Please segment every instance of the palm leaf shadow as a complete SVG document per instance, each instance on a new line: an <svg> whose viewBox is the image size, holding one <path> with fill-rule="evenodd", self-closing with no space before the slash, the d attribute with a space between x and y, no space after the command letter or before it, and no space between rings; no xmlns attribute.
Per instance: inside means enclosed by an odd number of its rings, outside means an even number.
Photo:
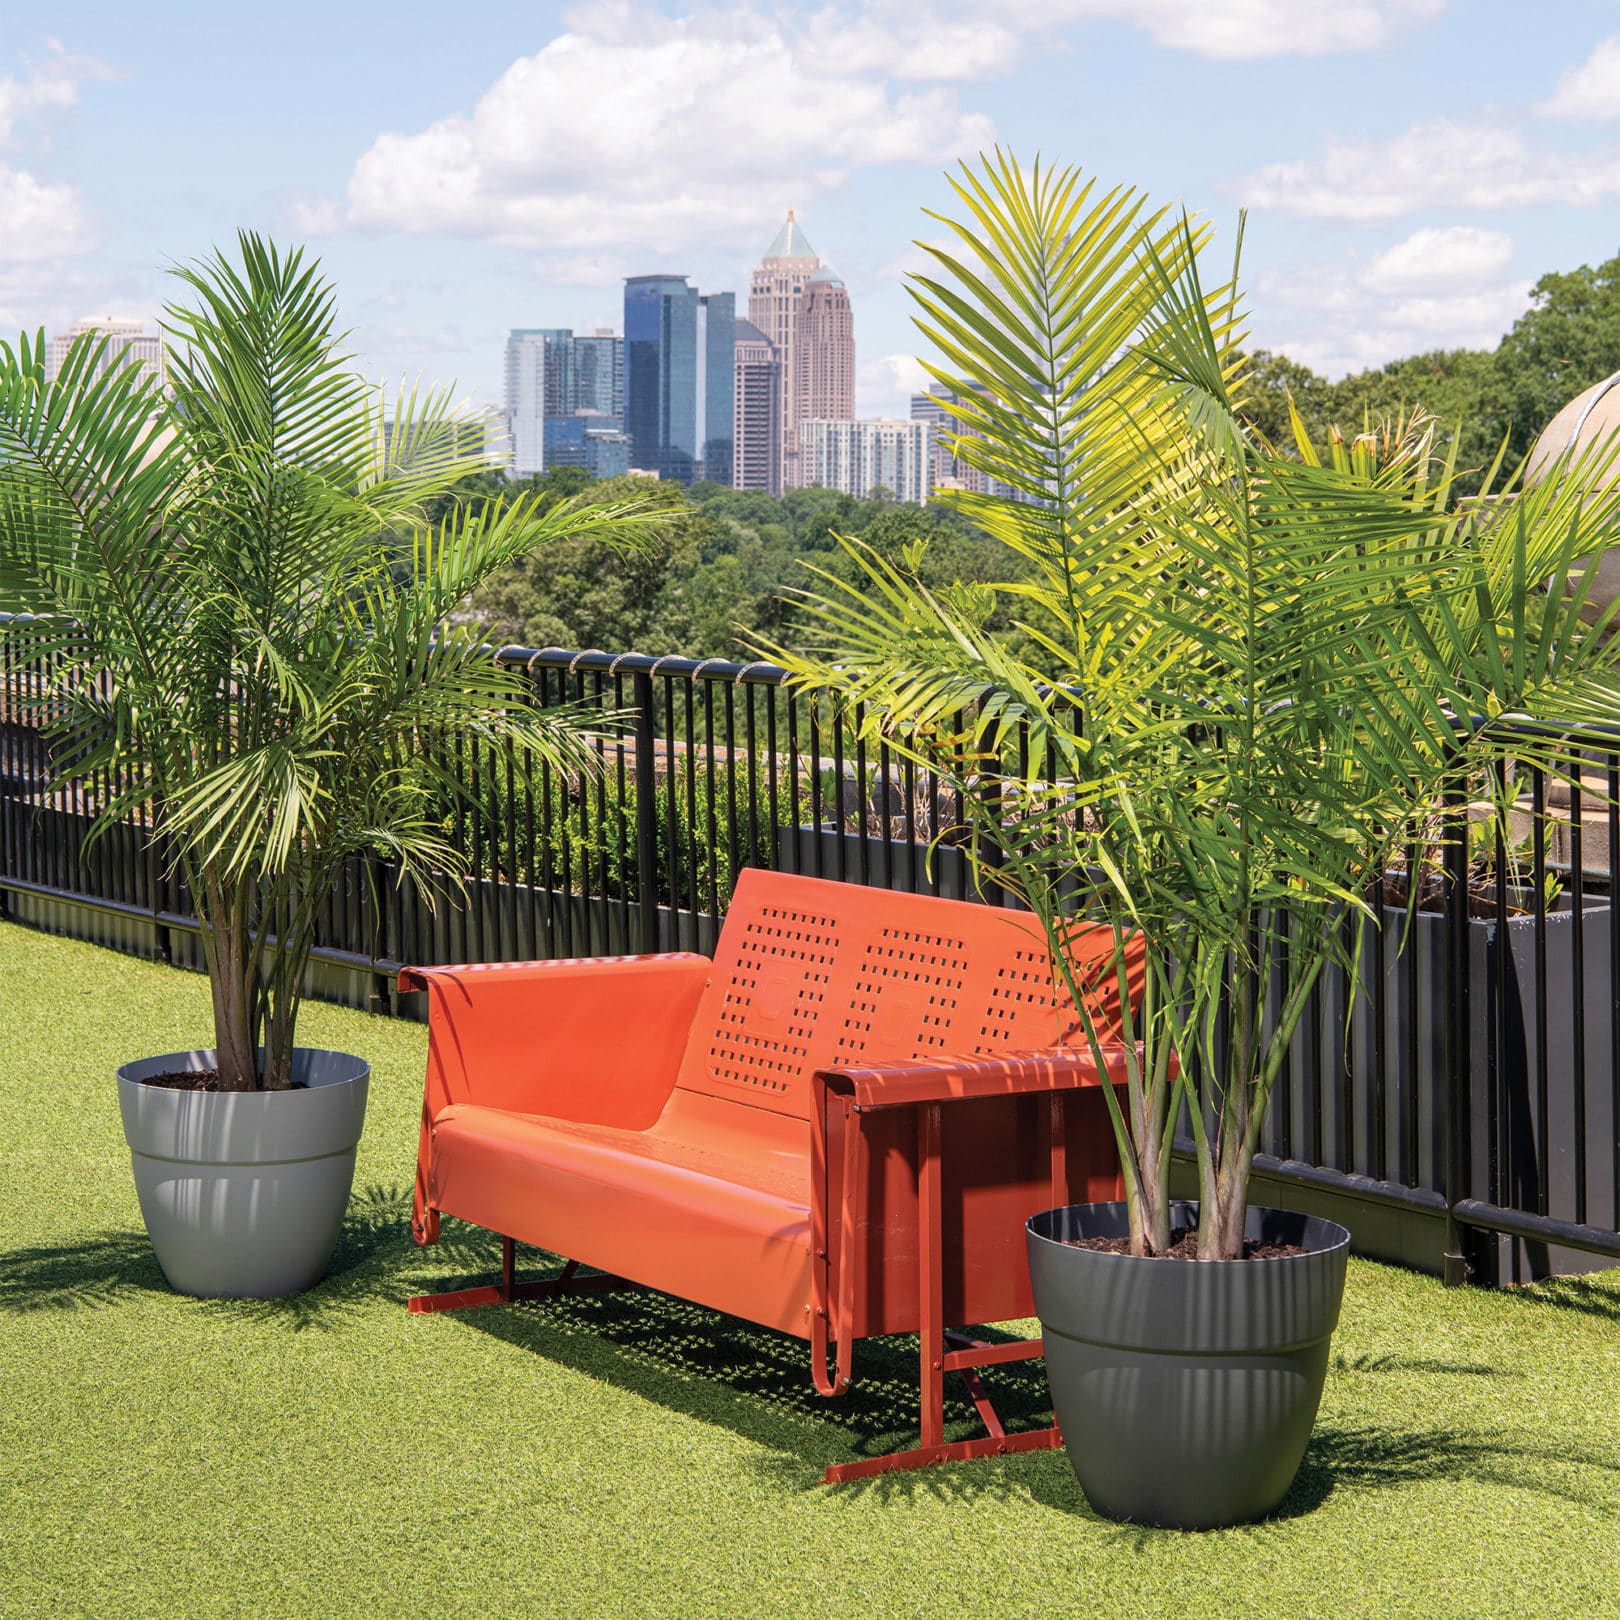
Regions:
<svg viewBox="0 0 1620 1620"><path fill-rule="evenodd" d="M380 1300L401 1305L421 1278L411 1275L422 1263L409 1234L411 1195L408 1187L376 1184L355 1191L326 1276L309 1291L279 1299L216 1299L196 1301L198 1307L251 1320L280 1323L296 1331L332 1328ZM0 1314L109 1308L141 1294L171 1294L144 1230L121 1228L88 1233L60 1243L31 1245L0 1253ZM444 1258L454 1261L485 1246L451 1234Z"/></svg>

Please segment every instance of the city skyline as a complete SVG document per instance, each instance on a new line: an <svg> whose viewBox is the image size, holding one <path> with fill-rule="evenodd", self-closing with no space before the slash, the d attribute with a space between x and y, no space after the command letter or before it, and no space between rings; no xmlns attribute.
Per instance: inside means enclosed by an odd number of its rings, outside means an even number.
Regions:
<svg viewBox="0 0 1620 1620"><path fill-rule="evenodd" d="M1083 165L1106 183L1140 183L1156 203L1185 204L1213 223L1223 258L1241 205L1251 208L1244 258L1256 341L1330 375L1437 347L1490 346L1521 312L1535 277L1614 256L1620 184L1620 39L1612 6L1568 0L1550 26L1530 27L1506 0L1362 0L1334 9L1294 0L1014 0L987 23L953 0L768 9L724 1L711 8L590 0L567 8L494 0L476 31L434 30L430 52L412 25L379 29L369 14L289 0L268 34L237 14L121 9L86 0L12 0L0 59L0 329L62 328L87 314L111 311L151 322L171 289L161 268L229 245L238 225L308 241L340 288L340 314L368 376L449 384L487 408L502 405L501 343L512 326L592 328L613 322L623 275L671 268L742 297L759 247L792 206L859 306L857 413L900 416L923 383L902 276L922 263L912 239L937 233L923 211L950 203L944 170L991 146ZM240 93L249 57L255 78L286 87L276 99Z"/></svg>

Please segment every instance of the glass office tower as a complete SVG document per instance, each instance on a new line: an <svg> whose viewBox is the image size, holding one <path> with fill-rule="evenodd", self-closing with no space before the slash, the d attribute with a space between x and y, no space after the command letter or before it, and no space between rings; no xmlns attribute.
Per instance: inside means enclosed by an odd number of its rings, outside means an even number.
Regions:
<svg viewBox="0 0 1620 1620"><path fill-rule="evenodd" d="M703 479L730 485L732 479L734 443L735 295L729 292L700 295L683 276L627 277L624 310L624 419L634 467L686 484Z"/></svg>
<svg viewBox="0 0 1620 1620"><path fill-rule="evenodd" d="M572 410L597 412L622 425L623 415L623 341L618 335L607 331L599 331L590 335L577 335L573 341L575 390Z"/></svg>
<svg viewBox="0 0 1620 1620"><path fill-rule="evenodd" d="M634 467L688 485L697 477L701 450L697 407L699 294L682 276L652 275L626 278L624 298L624 391L625 425Z"/></svg>

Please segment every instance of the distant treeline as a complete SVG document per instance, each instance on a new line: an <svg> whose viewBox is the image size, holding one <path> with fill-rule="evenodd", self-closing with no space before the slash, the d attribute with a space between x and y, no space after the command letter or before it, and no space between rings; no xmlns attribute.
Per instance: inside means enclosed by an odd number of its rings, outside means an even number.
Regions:
<svg viewBox="0 0 1620 1620"><path fill-rule="evenodd" d="M1324 444L1333 429L1351 437L1366 425L1420 407L1460 434L1458 446L1459 488L1472 493L1501 446L1507 445L1507 467L1520 460L1555 413L1580 391L1620 370L1620 257L1598 265L1544 276L1533 288L1531 307L1492 350L1455 349L1414 356L1330 382L1280 353L1256 351L1251 414L1255 425L1278 445L1290 445L1286 397L1291 393L1315 444Z"/></svg>
<svg viewBox="0 0 1620 1620"><path fill-rule="evenodd" d="M835 536L858 536L890 556L923 541L920 576L933 585L1008 579L1010 554L943 507L900 505L892 499L856 499L820 488L790 491L781 498L706 483L687 487L632 477L593 482L580 469L566 468L513 484L496 472L466 481L467 500L531 490L548 499L563 499L588 489L593 500L653 500L666 514L639 553L628 557L597 541L572 541L534 553L468 604L497 642L750 660L743 636L775 637L784 631L794 610L791 591L815 586L814 568L853 579L853 569Z"/></svg>

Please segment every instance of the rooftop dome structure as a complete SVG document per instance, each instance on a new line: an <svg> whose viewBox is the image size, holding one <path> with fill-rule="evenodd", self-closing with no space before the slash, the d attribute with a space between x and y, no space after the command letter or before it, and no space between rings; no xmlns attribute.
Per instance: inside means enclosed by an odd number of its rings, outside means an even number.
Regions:
<svg viewBox="0 0 1620 1620"><path fill-rule="evenodd" d="M844 285L842 280L830 266L824 263L807 279L812 283L825 283L840 287Z"/></svg>
<svg viewBox="0 0 1620 1620"><path fill-rule="evenodd" d="M785 222L764 254L765 260L785 258L817 259L817 255L796 220L794 210L789 208Z"/></svg>
<svg viewBox="0 0 1620 1620"><path fill-rule="evenodd" d="M1526 486L1535 484L1550 465L1569 453L1577 455L1608 444L1608 450L1581 468L1581 477L1588 485L1605 486L1620 474L1620 372L1585 389L1560 410L1538 437L1527 458L1523 480ZM1586 602L1581 611L1582 620L1595 623L1620 596L1620 548L1610 548L1597 555ZM1593 568L1594 558L1584 558L1577 579ZM1612 625L1606 634L1612 637L1617 629Z"/></svg>
<svg viewBox="0 0 1620 1620"><path fill-rule="evenodd" d="M1563 407L1540 434L1528 457L1524 476L1526 483L1534 483L1548 463L1571 451L1580 451L1615 438L1620 432L1620 371L1583 391ZM1611 466L1617 457L1611 454L1603 466ZM1620 451L1620 439L1615 446Z"/></svg>

